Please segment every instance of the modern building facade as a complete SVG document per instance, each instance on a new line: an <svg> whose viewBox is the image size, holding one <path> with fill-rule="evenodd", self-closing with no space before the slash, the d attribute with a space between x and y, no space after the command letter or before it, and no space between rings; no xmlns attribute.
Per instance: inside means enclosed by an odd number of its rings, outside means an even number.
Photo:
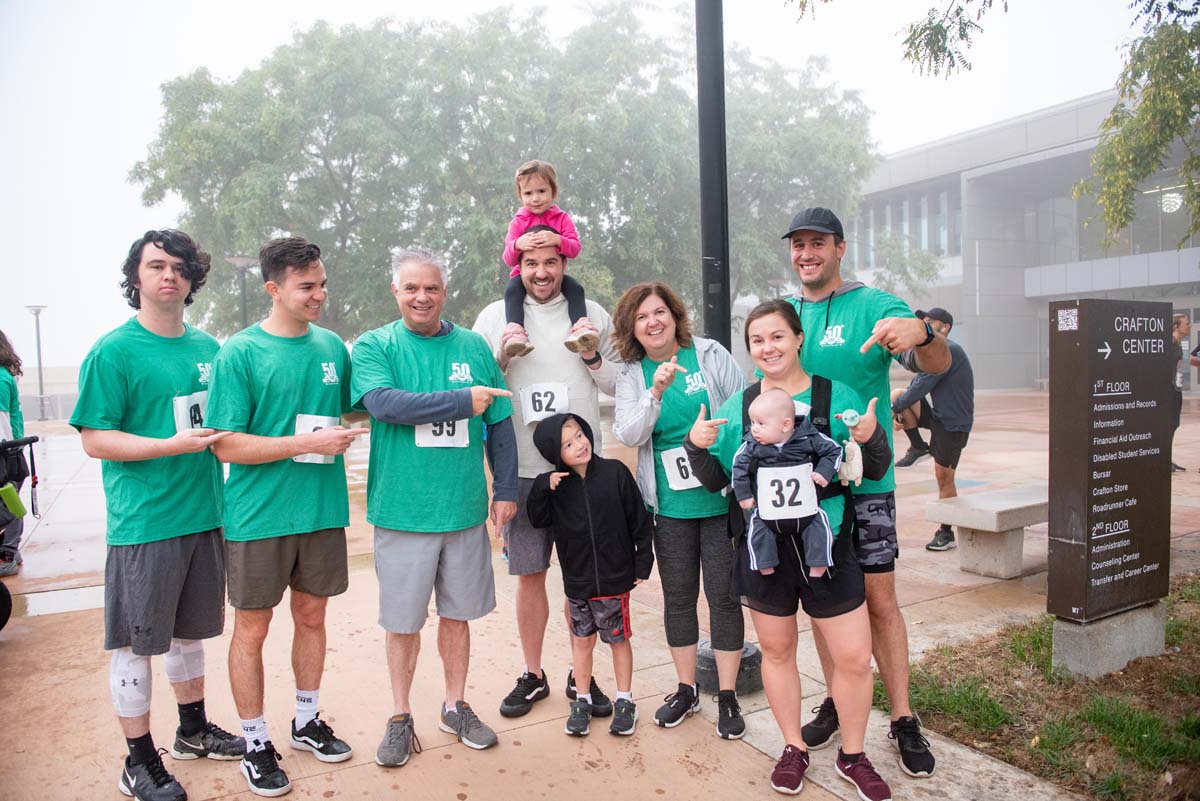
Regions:
<svg viewBox="0 0 1200 801"><path fill-rule="evenodd" d="M882 237L897 236L940 257L942 272L935 286L921 296L906 298L916 306L942 305L956 317L952 337L969 349L978 388L1030 388L1048 381L1048 303L1063 298L1094 297L1169 301L1200 324L1200 234L1187 238L1190 219L1176 172L1183 153L1175 153L1163 170L1139 186L1136 220L1115 243L1106 249L1094 199L1073 197L1073 187L1091 174L1090 159L1099 139L1099 126L1116 101L1115 91L1093 95L890 155L868 181L857 216L848 226L848 262L868 284L875 268L875 244Z"/></svg>

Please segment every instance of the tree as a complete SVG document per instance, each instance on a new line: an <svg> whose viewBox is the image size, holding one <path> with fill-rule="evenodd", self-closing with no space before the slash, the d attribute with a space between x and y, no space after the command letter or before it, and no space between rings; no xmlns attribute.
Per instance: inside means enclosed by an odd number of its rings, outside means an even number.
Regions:
<svg viewBox="0 0 1200 801"><path fill-rule="evenodd" d="M447 254L451 269L447 316L468 325L484 304L499 298L508 274L499 257L507 224L518 205L512 176L520 163L536 156L558 167L561 206L573 215L584 250L569 266L593 298L610 307L622 289L639 280L668 280L695 308L700 300L699 207L694 65L690 42L651 34L641 26L631 1L600 4L576 30L548 40L536 16L496 10L461 24L381 21L367 27L315 25L230 82L219 81L202 69L163 86L164 114L158 137L130 174L150 206L175 193L186 208L179 223L215 255L214 277L193 308L218 336L236 331L241 316L232 273L223 257L254 254L265 239L286 233L304 236L322 246L332 292L321 322L348 339L396 317L395 302L387 288L390 253L414 242ZM735 53L728 69L733 279L740 292L751 292L787 269L779 232L795 209L813 202L851 208L875 158L867 139L867 112L857 97L827 86L815 61L799 74ZM261 305L257 286L247 293Z"/></svg>
<svg viewBox="0 0 1200 801"><path fill-rule="evenodd" d="M874 246L875 271L871 280L872 286L893 293L906 292L910 297L919 294L936 280L941 268L941 260L932 253L919 247L913 238L895 232L883 234L877 237Z"/></svg>
<svg viewBox="0 0 1200 801"><path fill-rule="evenodd" d="M1116 86L1119 98L1100 128L1101 140L1091 159L1093 176L1076 184L1074 196L1095 195L1108 243L1114 242L1133 220L1139 184L1160 170L1177 151L1183 151L1177 174L1190 215L1190 228L1178 245L1182 247L1193 233L1200 231L1200 0L1130 0L1129 7L1135 11L1132 27L1141 23L1142 33L1130 46ZM975 35L984 32L979 20L994 6L994 0L953 0L945 10L931 8L924 19L908 24L903 42L905 59L913 63L919 74L951 76L957 70L972 69L966 56ZM801 16L815 12L816 4L831 0L784 0L797 3ZM1001 7L1007 12L1008 0L1001 0Z"/></svg>

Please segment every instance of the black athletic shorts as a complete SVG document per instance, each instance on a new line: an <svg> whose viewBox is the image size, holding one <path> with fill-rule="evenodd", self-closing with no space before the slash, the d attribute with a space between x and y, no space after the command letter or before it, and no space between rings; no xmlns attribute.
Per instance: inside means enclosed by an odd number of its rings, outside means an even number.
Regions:
<svg viewBox="0 0 1200 801"><path fill-rule="evenodd" d="M930 453L936 464L948 469L957 469L961 453L967 443L969 436L969 432L955 432L947 431L933 414L931 408L926 399L922 398L920 402L920 414L918 426L930 430Z"/></svg>
<svg viewBox="0 0 1200 801"><path fill-rule="evenodd" d="M733 592L741 597L742 603L751 609L771 615L784 617L796 614L800 607L812 618L829 618L844 614L858 608L866 599L864 578L853 545L851 533L838 536L833 549L833 567L821 578L810 578L802 559L803 545L799 535L776 535L780 561L771 575L765 575L751 568L748 542L745 534L738 538L735 551L733 571Z"/></svg>

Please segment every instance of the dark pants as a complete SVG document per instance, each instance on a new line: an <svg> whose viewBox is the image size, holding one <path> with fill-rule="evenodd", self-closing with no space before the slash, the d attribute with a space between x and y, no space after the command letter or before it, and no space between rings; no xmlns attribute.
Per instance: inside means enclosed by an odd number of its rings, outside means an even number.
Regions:
<svg viewBox="0 0 1200 801"><path fill-rule="evenodd" d="M506 322L520 324L524 328L524 315L523 304L526 297L526 290L519 274L510 279L504 293L504 299ZM587 316L584 288L570 276L563 275L561 290L563 296L567 298L569 318L573 324L583 317Z"/></svg>

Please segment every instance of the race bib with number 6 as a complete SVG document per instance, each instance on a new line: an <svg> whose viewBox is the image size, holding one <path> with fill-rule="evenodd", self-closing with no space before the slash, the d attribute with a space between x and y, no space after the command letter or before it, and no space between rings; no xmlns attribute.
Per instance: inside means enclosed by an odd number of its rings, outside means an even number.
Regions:
<svg viewBox="0 0 1200 801"><path fill-rule="evenodd" d="M791 519L814 515L818 512L816 486L812 479L813 468L811 464L773 467L759 467L757 474L757 504L759 517L765 520Z"/></svg>
<svg viewBox="0 0 1200 801"><path fill-rule="evenodd" d="M434 448L464 448L469 446L469 420L441 421L415 426L415 443L417 447Z"/></svg>
<svg viewBox="0 0 1200 801"><path fill-rule="evenodd" d="M670 490L681 491L701 487L701 483L692 472L685 449L682 446L661 452L661 458Z"/></svg>
<svg viewBox="0 0 1200 801"><path fill-rule="evenodd" d="M329 416L302 414L296 414L295 431L297 435L313 432L339 424L339 418ZM294 462L306 464L334 464L336 456L314 453L304 453L293 457Z"/></svg>
<svg viewBox="0 0 1200 801"><path fill-rule="evenodd" d="M177 433L203 427L203 419L206 408L208 391L204 390L185 396L177 396L172 399L172 410Z"/></svg>
<svg viewBox="0 0 1200 801"><path fill-rule="evenodd" d="M522 416L526 424L536 423L555 414L568 412L569 408L568 397L568 386L564 383L547 382L528 385L521 389Z"/></svg>

